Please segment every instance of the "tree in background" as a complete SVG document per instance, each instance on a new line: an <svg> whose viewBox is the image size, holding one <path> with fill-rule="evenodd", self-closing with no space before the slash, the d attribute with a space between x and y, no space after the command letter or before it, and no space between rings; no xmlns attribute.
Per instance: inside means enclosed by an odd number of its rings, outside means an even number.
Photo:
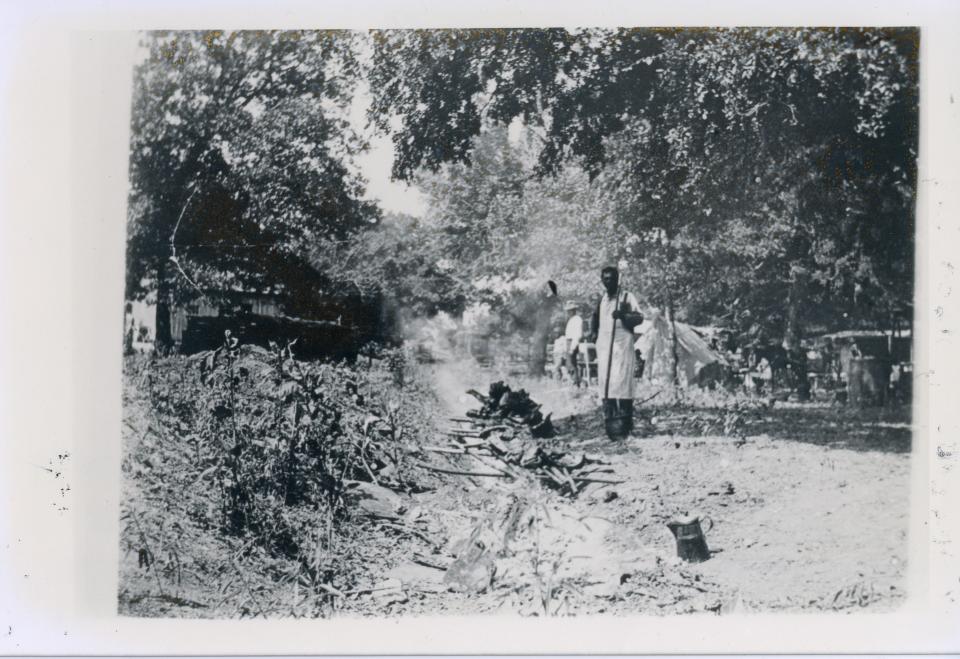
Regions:
<svg viewBox="0 0 960 659"><path fill-rule="evenodd" d="M387 212L378 224L344 241L323 240L316 243L311 252L311 261L316 270L325 273L331 280L341 282L361 297L378 297L388 301L402 317L431 317L442 311L454 314L460 314L467 304L466 284L456 272L454 262L445 258L437 247L437 233L420 219L403 214Z"/></svg>
<svg viewBox="0 0 960 659"><path fill-rule="evenodd" d="M127 298L136 299L155 292L157 299L157 344L164 347L170 344L169 305L175 297L190 296L207 287L228 288L232 286L297 288L319 284L310 278L305 258L316 239L343 239L378 219L377 207L362 200L364 181L347 166L363 145L344 118L360 71L352 45L353 34L338 32L211 32L153 32L144 37L145 58L135 71L132 122L127 268Z"/></svg>
<svg viewBox="0 0 960 659"><path fill-rule="evenodd" d="M631 277L654 302L696 321L722 321L758 335L771 334L796 342L804 326L840 316L876 323L892 308L912 300L913 195L915 191L917 32L913 30L535 30L386 31L375 34L372 119L385 131L396 123L394 176L410 180L421 170L437 171L446 163L475 164L479 158L474 137L491 125L521 121L539 141L535 174L551 175L574 163L609 194L613 236L622 241L617 255L631 260Z"/></svg>
<svg viewBox="0 0 960 659"><path fill-rule="evenodd" d="M428 255L446 273L449 295L466 303L486 304L502 312L504 329L529 330L532 310L547 281L556 281L562 298L587 300L599 292L598 258L615 258L623 229L612 220L617 200L589 179L588 174L573 164L551 177L535 177L536 156L529 131L522 131L511 140L505 128L493 126L476 137L470 163L447 163L434 172L419 172L415 181L428 198L428 207L424 219L419 223L418 252Z"/></svg>
<svg viewBox="0 0 960 659"><path fill-rule="evenodd" d="M482 294L491 292L477 287L478 279L497 273L508 279L515 279L522 274L521 248L526 232L526 219L522 211L525 181L531 177L524 161L527 155L521 147L511 144L505 128L498 128L477 136L474 141L471 164L449 163L440 167L437 172L421 171L414 180L427 197L428 209L423 224L431 232L427 243L434 254L455 277L458 293L473 301L486 301Z"/></svg>

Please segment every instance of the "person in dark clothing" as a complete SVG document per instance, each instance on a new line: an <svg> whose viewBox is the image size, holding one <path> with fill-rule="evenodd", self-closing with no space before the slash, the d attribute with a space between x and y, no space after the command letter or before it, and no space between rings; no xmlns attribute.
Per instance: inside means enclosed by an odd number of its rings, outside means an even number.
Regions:
<svg viewBox="0 0 960 659"><path fill-rule="evenodd" d="M636 299L631 293L621 290L619 283L619 273L616 268L608 267L602 270L601 279L605 291L594 312L591 324L592 340L597 349L599 384L602 394L607 433L611 439L623 439L633 430L633 402L635 382L635 341L634 328L644 321Z"/></svg>
<svg viewBox="0 0 960 659"><path fill-rule="evenodd" d="M533 312L533 331L531 337L531 352L529 362L529 375L540 378L546 374L547 345L548 345L555 316L559 313L560 305L556 284L552 281L548 281L546 286L538 293L538 297L535 301Z"/></svg>

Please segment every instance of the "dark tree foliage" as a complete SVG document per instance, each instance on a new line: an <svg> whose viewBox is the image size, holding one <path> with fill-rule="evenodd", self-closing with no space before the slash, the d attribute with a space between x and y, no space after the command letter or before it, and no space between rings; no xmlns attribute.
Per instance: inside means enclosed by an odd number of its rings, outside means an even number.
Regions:
<svg viewBox="0 0 960 659"><path fill-rule="evenodd" d="M379 224L350 240L317 242L311 253L311 261L317 270L326 273L330 279L343 283L349 292L363 299L380 299L391 307L385 310L391 317L431 317L442 311L456 314L462 312L468 300L465 292L466 284L462 276L445 266L439 245L440 233L416 218L396 213L387 213Z"/></svg>
<svg viewBox="0 0 960 659"><path fill-rule="evenodd" d="M655 81L654 57L663 47L655 33L623 30L611 31L585 30L574 34L566 30L485 29L481 30L395 30L374 32L375 52L370 84L375 94L370 116L382 129L388 129L391 116L400 116L403 128L393 136L396 153L394 176L408 180L422 167L435 171L443 162L469 162L473 139L486 120L508 124L515 116L543 129L544 147L539 159L542 172L555 172L569 156L581 157L593 172L603 164L603 141L605 136L623 129L627 118L635 115L645 106Z"/></svg>
<svg viewBox="0 0 960 659"><path fill-rule="evenodd" d="M157 343L169 343L168 306L173 298L199 294L200 289L313 287L322 284L307 265L308 249L317 238L344 238L377 219L378 210L362 199L365 184L346 165L362 147L345 118L359 70L351 44L353 34L335 32L150 32L144 39L145 58L135 71L132 122L127 283L128 299L157 294Z"/></svg>
<svg viewBox="0 0 960 659"><path fill-rule="evenodd" d="M471 163L475 136L490 125L521 121L539 141L536 175L555 175L562 166L581 166L615 203L609 214L625 236L618 256L629 260L632 278L652 301L698 322L723 322L751 332L773 334L794 342L805 326L824 327L832 322L882 324L912 304L914 212L916 181L918 32L914 30L777 29L709 30L517 30L393 31L375 33L372 118L384 131L396 122L394 176L411 180L420 169L437 171L444 162Z"/></svg>

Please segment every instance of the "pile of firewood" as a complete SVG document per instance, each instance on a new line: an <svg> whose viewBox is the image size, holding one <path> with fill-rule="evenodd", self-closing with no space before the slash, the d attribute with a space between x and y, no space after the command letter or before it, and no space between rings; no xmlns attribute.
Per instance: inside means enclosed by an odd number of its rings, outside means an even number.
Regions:
<svg viewBox="0 0 960 659"><path fill-rule="evenodd" d="M615 484L623 482L597 476L612 473L612 469L598 456L564 451L539 441L545 433L553 437L556 433L548 415L544 417L525 391L514 392L500 381L490 386L490 395L484 396L472 390L468 392L480 399L484 406L479 410L468 412L466 417L451 417L453 424L447 430L447 440L444 445L422 447L426 452L450 456L450 467L421 464L425 468L444 473L472 477L489 477L511 479L535 478L547 487L569 496L577 496L588 484ZM468 456L486 470L479 471L462 467L463 459L451 456Z"/></svg>
<svg viewBox="0 0 960 659"><path fill-rule="evenodd" d="M484 395L472 389L466 392L479 400L482 404L481 409L468 411L467 416L472 419L483 420L499 419L510 425L528 427L534 438L550 438L556 434L549 414L544 416L540 410L541 406L533 401L525 390L514 391L500 380L490 385L488 394Z"/></svg>

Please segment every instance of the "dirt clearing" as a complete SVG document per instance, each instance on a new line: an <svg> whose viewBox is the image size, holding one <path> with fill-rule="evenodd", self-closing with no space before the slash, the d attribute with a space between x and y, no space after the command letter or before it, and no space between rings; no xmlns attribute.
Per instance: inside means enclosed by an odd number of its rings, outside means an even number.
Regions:
<svg viewBox="0 0 960 659"><path fill-rule="evenodd" d="M185 522L157 490L144 487L165 466L158 461L187 429L165 422L131 386L126 409L127 493L129 534L121 568L121 610L131 615L201 617L344 616L503 613L527 615L728 613L734 611L887 611L904 600L907 544L910 432L905 408L858 412L824 405L706 404L704 400L645 405L639 412L637 436L617 444L607 440L593 393L544 381L515 379L553 418L558 436L540 441L546 450L599 456L618 484L590 483L575 496L543 486L542 476L483 477L422 470L422 487L387 488L391 468L380 468L381 483L344 482L345 518L308 563L330 572L306 574L293 563L271 558L269 548L199 523L213 516L192 508ZM445 440L443 424L430 423L396 448L413 462L466 473L491 470L470 457L428 451ZM667 521L685 513L702 518L711 557L695 565L681 561ZM476 399L447 392L433 415L463 414ZM194 487L188 502L213 506L218 494ZM470 384L482 390L486 373L474 372ZM304 529L309 530L309 511L302 511ZM150 554L135 551L142 541Z"/></svg>

